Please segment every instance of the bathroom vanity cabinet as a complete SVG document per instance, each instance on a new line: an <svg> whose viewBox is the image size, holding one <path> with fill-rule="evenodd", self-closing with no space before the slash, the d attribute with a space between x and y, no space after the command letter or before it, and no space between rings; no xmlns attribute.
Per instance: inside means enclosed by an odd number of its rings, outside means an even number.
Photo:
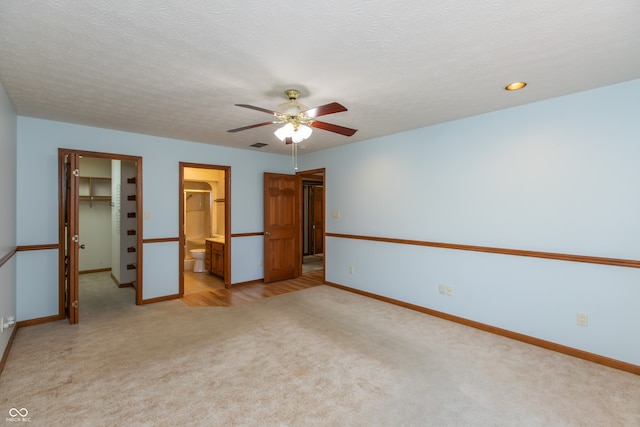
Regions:
<svg viewBox="0 0 640 427"><path fill-rule="evenodd" d="M205 242L205 267L207 271L212 274L222 277L224 277L224 243L217 242L207 239Z"/></svg>

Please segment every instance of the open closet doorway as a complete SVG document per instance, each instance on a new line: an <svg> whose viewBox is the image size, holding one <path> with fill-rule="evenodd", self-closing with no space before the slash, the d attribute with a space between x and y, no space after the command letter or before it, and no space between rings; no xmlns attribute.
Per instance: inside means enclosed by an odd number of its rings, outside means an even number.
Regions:
<svg viewBox="0 0 640 427"><path fill-rule="evenodd" d="M179 265L180 277L179 292L180 296L230 287L231 280L230 201L230 167L180 162L179 203L179 224L180 236Z"/></svg>
<svg viewBox="0 0 640 427"><path fill-rule="evenodd" d="M79 323L80 303L82 299L82 311L94 309L101 310L107 304L140 304L142 299L142 223L139 213L142 207L142 191L140 181L142 170L142 159L138 157L113 154L59 149L59 273L59 315L68 317L71 324ZM125 290L118 292L118 288L134 288Z"/></svg>
<svg viewBox="0 0 640 427"><path fill-rule="evenodd" d="M302 270L303 273L320 269L324 270L325 260L325 194L324 190L325 186L325 168L300 172L296 174L302 177L303 191L302 203L303 205L303 222L302 241L303 239Z"/></svg>

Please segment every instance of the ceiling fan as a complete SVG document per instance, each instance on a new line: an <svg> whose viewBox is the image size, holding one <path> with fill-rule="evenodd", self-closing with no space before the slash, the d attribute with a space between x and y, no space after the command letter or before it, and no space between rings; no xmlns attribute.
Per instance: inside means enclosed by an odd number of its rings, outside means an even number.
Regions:
<svg viewBox="0 0 640 427"><path fill-rule="evenodd" d="M284 91L289 101L279 105L275 111L246 104L234 104L238 106L264 112L276 116L275 120L265 122L228 130L228 132L236 132L272 124L285 124L275 131L275 135L283 142L287 144L298 143L310 136L312 132L312 128L316 128L336 133L347 136L352 136L358 130L320 121L314 119L317 117L335 113L347 111L347 108L340 104L335 102L310 109L296 100L300 94L299 90L292 89Z"/></svg>

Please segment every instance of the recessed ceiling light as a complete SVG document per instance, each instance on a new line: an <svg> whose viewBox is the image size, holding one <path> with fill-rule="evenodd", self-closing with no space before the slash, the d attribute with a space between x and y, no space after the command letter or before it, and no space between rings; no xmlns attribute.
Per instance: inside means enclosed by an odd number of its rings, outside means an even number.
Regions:
<svg viewBox="0 0 640 427"><path fill-rule="evenodd" d="M505 90L510 91L514 91L519 90L525 87L528 84L525 82L515 82L510 84L505 87Z"/></svg>

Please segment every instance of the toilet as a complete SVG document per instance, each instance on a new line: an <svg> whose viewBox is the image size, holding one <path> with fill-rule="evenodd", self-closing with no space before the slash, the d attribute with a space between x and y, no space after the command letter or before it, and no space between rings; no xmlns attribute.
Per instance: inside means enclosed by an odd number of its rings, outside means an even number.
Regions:
<svg viewBox="0 0 640 427"><path fill-rule="evenodd" d="M191 256L195 261L193 267L193 272L205 272L205 261L204 263L205 255L205 249L192 249L189 251Z"/></svg>
<svg viewBox="0 0 640 427"><path fill-rule="evenodd" d="M193 258L189 257L190 258L185 258L184 261L183 267L184 271L193 271L193 266L194 268L195 261Z"/></svg>

